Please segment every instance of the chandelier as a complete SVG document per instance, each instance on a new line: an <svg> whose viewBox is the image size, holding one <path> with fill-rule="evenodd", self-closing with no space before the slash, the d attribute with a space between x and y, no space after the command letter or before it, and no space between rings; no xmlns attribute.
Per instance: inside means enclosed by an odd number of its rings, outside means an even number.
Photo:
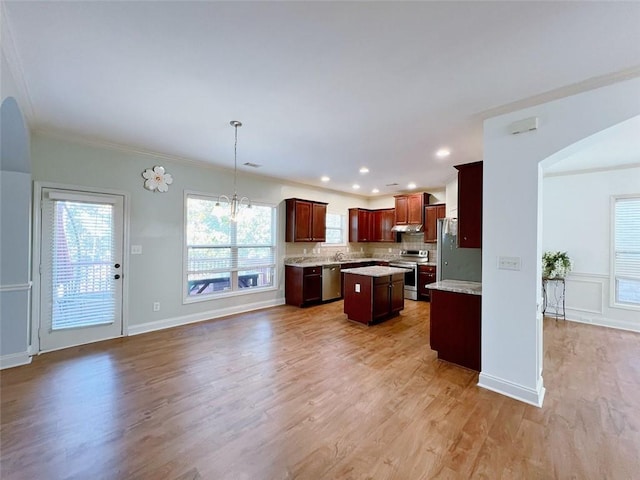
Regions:
<svg viewBox="0 0 640 480"><path fill-rule="evenodd" d="M244 196L239 199L237 192L237 143L238 127L242 126L241 121L232 120L229 124L235 128L234 159L234 192L231 198L226 195L219 195L218 199L215 205L217 207L221 206L221 201L230 205L230 219L232 222L236 222L238 218L240 207L245 206L251 208L250 198Z"/></svg>

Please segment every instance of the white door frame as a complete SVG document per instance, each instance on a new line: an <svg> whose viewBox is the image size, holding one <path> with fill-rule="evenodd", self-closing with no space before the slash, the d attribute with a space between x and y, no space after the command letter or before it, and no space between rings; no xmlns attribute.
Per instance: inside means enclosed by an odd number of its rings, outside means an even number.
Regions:
<svg viewBox="0 0 640 480"><path fill-rule="evenodd" d="M32 355L41 354L40 348L39 331L41 323L41 310L40 306L41 288L41 276L40 272L41 254L42 216L42 189L47 188L87 193L119 195L124 198L123 227L123 268L122 273L123 277L122 292L122 336L127 336L129 328L129 281L129 258L130 242L129 238L130 224L130 196L128 192L118 190L84 186L35 181L33 192L33 221L32 244L32 261L31 265L33 282L31 300L31 311L30 334L31 343L28 351Z"/></svg>

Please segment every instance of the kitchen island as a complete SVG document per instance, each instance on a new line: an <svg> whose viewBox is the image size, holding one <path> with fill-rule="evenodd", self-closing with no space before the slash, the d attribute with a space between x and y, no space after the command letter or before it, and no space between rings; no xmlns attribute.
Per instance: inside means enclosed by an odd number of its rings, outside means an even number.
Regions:
<svg viewBox="0 0 640 480"><path fill-rule="evenodd" d="M367 325L397 315L404 307L404 275L408 270L403 268L382 266L362 267L341 270L344 275L344 312L350 320L362 323Z"/></svg>
<svg viewBox="0 0 640 480"><path fill-rule="evenodd" d="M431 292L430 331L430 343L431 349L437 351L439 359L448 361L476 371L481 371L481 302L482 284L478 282L451 280L445 280L427 285Z"/></svg>

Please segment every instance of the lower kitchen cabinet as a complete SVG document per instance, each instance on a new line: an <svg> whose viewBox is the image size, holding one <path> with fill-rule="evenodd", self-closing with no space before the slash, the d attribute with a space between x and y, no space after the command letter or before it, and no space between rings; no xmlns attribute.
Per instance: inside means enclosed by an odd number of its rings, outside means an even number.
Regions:
<svg viewBox="0 0 640 480"><path fill-rule="evenodd" d="M430 328L430 348L438 352L438 358L477 371L481 371L481 295L476 295L437 290L433 289L431 293Z"/></svg>
<svg viewBox="0 0 640 480"><path fill-rule="evenodd" d="M302 307L312 304L320 303L322 300L322 266L308 267L286 266L285 268L285 298L286 304Z"/></svg>
<svg viewBox="0 0 640 480"><path fill-rule="evenodd" d="M420 299L426 300L430 300L431 290L427 288L428 285L436 281L436 266L426 265L418 265L418 295Z"/></svg>
<svg viewBox="0 0 640 480"><path fill-rule="evenodd" d="M344 278L344 312L350 320L368 324L396 315L404 308L404 274L399 274L377 277L345 273Z"/></svg>

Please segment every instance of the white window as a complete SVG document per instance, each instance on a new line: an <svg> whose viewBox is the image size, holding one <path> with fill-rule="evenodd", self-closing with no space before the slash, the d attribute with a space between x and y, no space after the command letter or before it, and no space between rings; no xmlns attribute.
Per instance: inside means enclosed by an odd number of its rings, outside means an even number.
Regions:
<svg viewBox="0 0 640 480"><path fill-rule="evenodd" d="M326 213L326 238L325 245L345 245L345 216L343 215L331 213Z"/></svg>
<svg viewBox="0 0 640 480"><path fill-rule="evenodd" d="M253 204L251 208L244 208L235 223L230 220L230 210L228 206L215 206L217 198L187 193L185 201L185 252L184 297L186 302L275 288L276 230L276 210L274 206Z"/></svg>
<svg viewBox="0 0 640 480"><path fill-rule="evenodd" d="M612 290L614 305L635 308L640 308L640 195L626 196L613 197L613 263Z"/></svg>

